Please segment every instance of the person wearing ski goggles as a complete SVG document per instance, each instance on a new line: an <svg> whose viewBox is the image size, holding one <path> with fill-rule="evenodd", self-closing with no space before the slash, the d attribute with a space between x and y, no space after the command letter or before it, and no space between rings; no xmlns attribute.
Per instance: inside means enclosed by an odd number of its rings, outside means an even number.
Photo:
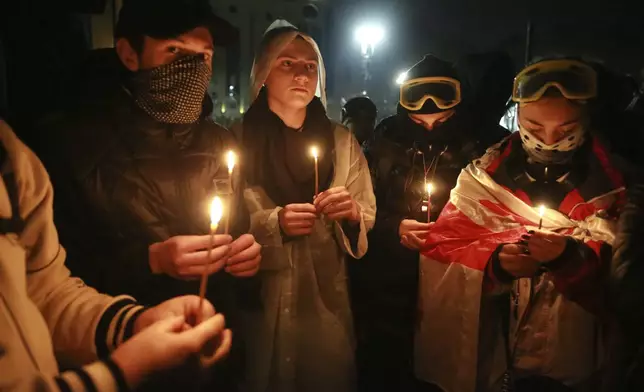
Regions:
<svg viewBox="0 0 644 392"><path fill-rule="evenodd" d="M586 138L588 112L586 103L597 96L597 76L595 71L589 64L573 59L555 59L541 61L527 67L518 74L514 81L512 100L519 105L518 125L524 149L528 154L530 161L541 164L563 164L569 162L577 149L582 145Z"/></svg>
<svg viewBox="0 0 644 392"><path fill-rule="evenodd" d="M401 84L397 114L383 120L377 127L373 138L365 144L365 154L370 164L378 206L375 228L369 234L370 249L365 257L365 262L350 264L354 306L359 340L357 355L361 363L360 390L410 390L416 383L412 377L413 338L417 313L419 249L446 202L460 172L470 161L484 153L486 149L507 135L498 131L498 119L488 123L475 120L463 98L468 93L470 72L464 72L457 65L428 54L406 72L406 80ZM511 92L512 73L506 75L505 92L499 104L503 108ZM382 315L397 314L395 319ZM431 196L426 190L431 182Z"/></svg>
<svg viewBox="0 0 644 392"><path fill-rule="evenodd" d="M526 103L538 101L551 86L558 89L562 96L570 100L587 100L593 98L597 95L597 76L595 70L589 65L580 61L569 59L556 59L538 62L523 69L515 78L513 89L513 101L520 103Z"/></svg>
<svg viewBox="0 0 644 392"><path fill-rule="evenodd" d="M454 77L450 76L424 76L409 79L402 84L400 90L400 106L409 112L409 117L416 123L422 126L428 130L432 130L436 126L443 124L446 121L455 113L455 109L461 102L461 82Z"/></svg>
<svg viewBox="0 0 644 392"><path fill-rule="evenodd" d="M424 77L416 78L403 82L400 89L400 102L403 107L411 111L419 111L428 100L432 100L438 109L445 110L451 109L458 105L461 101L461 85L459 81L451 77L436 76L434 77Z"/></svg>
<svg viewBox="0 0 644 392"><path fill-rule="evenodd" d="M608 151L591 132L591 116L598 90L596 73L590 65L575 59L552 59L537 62L523 69L515 78L512 98L518 105L519 130L497 145L462 171L445 209L432 228L421 253L426 259L421 260L421 305L415 362L418 378L443 386L445 390L510 391L518 392L537 391L569 392L598 390L596 377L605 365L605 349L601 328L611 311L605 301L607 274L616 227L615 223L625 199L623 177ZM468 353L451 359L446 353ZM433 364L431 358L449 358Z"/></svg>

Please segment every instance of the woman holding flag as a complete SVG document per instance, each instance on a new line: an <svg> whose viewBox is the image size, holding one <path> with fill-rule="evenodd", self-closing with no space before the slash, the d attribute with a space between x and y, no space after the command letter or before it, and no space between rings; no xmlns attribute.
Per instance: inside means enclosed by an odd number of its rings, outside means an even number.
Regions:
<svg viewBox="0 0 644 392"><path fill-rule="evenodd" d="M611 164L606 151L590 132L590 112L597 93L597 74L587 63L571 59L555 59L536 62L519 73L515 79L512 98L518 105L518 131L463 170L445 208L427 238L420 267L420 316L416 338L416 374L422 380L433 383L449 392L494 391L591 391L600 386L596 378L602 364L601 328L606 316L604 302L605 272L611 257L611 247L615 233L615 221L623 201L623 179Z"/></svg>

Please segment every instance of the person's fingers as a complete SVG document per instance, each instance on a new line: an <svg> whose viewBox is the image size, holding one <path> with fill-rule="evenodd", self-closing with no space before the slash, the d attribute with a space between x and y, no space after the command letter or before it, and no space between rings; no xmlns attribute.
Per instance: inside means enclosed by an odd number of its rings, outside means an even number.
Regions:
<svg viewBox="0 0 644 392"><path fill-rule="evenodd" d="M183 255L176 260L176 264L180 267L187 266L193 266L206 265L211 263L216 262L222 258L226 257L229 253L231 248L230 245L224 245L216 247L211 251L207 250L198 251L186 254Z"/></svg>
<svg viewBox="0 0 644 392"><path fill-rule="evenodd" d="M413 230L408 232L418 237L419 238L423 239L428 235L430 231L428 230L421 230L415 231L417 230Z"/></svg>
<svg viewBox="0 0 644 392"><path fill-rule="evenodd" d="M305 220L303 221L299 221L289 222L285 225L289 228L295 229L302 228L310 228L314 226L315 222L311 220Z"/></svg>
<svg viewBox="0 0 644 392"><path fill-rule="evenodd" d="M200 362L203 367L208 367L218 362L227 356L232 346L232 330L227 329L222 332L220 341L213 355L205 356L200 356Z"/></svg>
<svg viewBox="0 0 644 392"><path fill-rule="evenodd" d="M556 251L557 247L550 243L545 242L541 242L537 240L531 240L527 245L531 253L547 253Z"/></svg>
<svg viewBox="0 0 644 392"><path fill-rule="evenodd" d="M227 259L221 259L215 263L207 265L193 266L182 267L178 272L181 277L185 279L198 279L202 276L204 272L209 276L219 271L225 267Z"/></svg>
<svg viewBox="0 0 644 392"><path fill-rule="evenodd" d="M326 190L317 195L315 199L314 204L317 202L318 203L322 200L332 195L344 192L346 192L346 188L344 187L335 187Z"/></svg>
<svg viewBox="0 0 644 392"><path fill-rule="evenodd" d="M566 246L566 239L559 237L553 237L550 239L544 236L538 236L534 235L528 241L529 246L536 246L544 248L556 248L558 249Z"/></svg>
<svg viewBox="0 0 644 392"><path fill-rule="evenodd" d="M231 273L231 275L237 278L249 278L255 276L259 271L259 267L254 268L256 269L241 272L237 273Z"/></svg>
<svg viewBox="0 0 644 392"><path fill-rule="evenodd" d="M232 265L254 259L260 255L262 247L261 245L253 240L253 242L250 246L233 256L227 259L227 265L231 266Z"/></svg>
<svg viewBox="0 0 644 392"><path fill-rule="evenodd" d="M433 223L425 223L413 220L406 220L405 223L405 229L409 231L425 231L429 230Z"/></svg>
<svg viewBox="0 0 644 392"><path fill-rule="evenodd" d="M518 264L524 262L528 262L532 260L532 257L526 254L516 254L504 253L500 253L498 258L502 261L509 262L509 263Z"/></svg>
<svg viewBox="0 0 644 392"><path fill-rule="evenodd" d="M300 204L289 204L286 208L287 212L306 213L310 213L314 214L317 212L316 208L313 204L307 203L302 203Z"/></svg>
<svg viewBox="0 0 644 392"><path fill-rule="evenodd" d="M408 236L409 242L417 249L421 248L424 244L424 240L420 238L412 233L409 233Z"/></svg>
<svg viewBox="0 0 644 392"><path fill-rule="evenodd" d="M538 238L542 238L548 240L552 242L563 242L567 240L568 236L557 232L555 232L548 230L537 230L533 231L528 232L530 233L532 237Z"/></svg>
<svg viewBox="0 0 644 392"><path fill-rule="evenodd" d="M243 234L238 238L233 241L230 246L229 258L236 255L250 247L256 242L254 236L250 234Z"/></svg>
<svg viewBox="0 0 644 392"><path fill-rule="evenodd" d="M262 257L258 255L252 258L246 260L242 262L239 262L233 265L227 265L225 269L228 273L234 274L249 271L257 268Z"/></svg>
<svg viewBox="0 0 644 392"><path fill-rule="evenodd" d="M351 212L350 210L346 211L347 210L339 212L338 212L327 215L327 218L331 220L337 221L342 219L346 219L350 217L351 216Z"/></svg>
<svg viewBox="0 0 644 392"><path fill-rule="evenodd" d="M169 332L179 332L182 328L182 327L186 320L184 315L180 315L178 316L170 316L161 319L152 324L149 329L153 328L160 331Z"/></svg>
<svg viewBox="0 0 644 392"><path fill-rule="evenodd" d="M202 301L198 296L194 295L185 296L173 299L172 301L182 299L183 301L184 309L184 313L186 320L197 319L201 320L209 318L215 315L216 311L214 307L211 302L206 299Z"/></svg>
<svg viewBox="0 0 644 392"><path fill-rule="evenodd" d="M500 253L500 255L506 254L509 255L517 255L526 254L525 251L527 248L526 246L517 244L508 244L504 245Z"/></svg>
<svg viewBox="0 0 644 392"><path fill-rule="evenodd" d="M410 240L408 236L407 235L403 235L401 238L401 244L405 247L411 250L417 250L417 249Z"/></svg>
<svg viewBox="0 0 644 392"><path fill-rule="evenodd" d="M322 208L322 213L327 215L339 212L348 211L352 209L353 205L353 201L349 199L347 200L341 201L333 203L328 205L323 209Z"/></svg>
<svg viewBox="0 0 644 392"><path fill-rule="evenodd" d="M296 212L290 211L285 213L284 218L287 222L302 221L313 221L317 219L317 215L315 213L307 212Z"/></svg>
<svg viewBox="0 0 644 392"><path fill-rule="evenodd" d="M522 237L522 240L527 243L532 247L536 247L558 249L565 247L567 239L567 237L556 234L552 236L544 235L542 233L538 233L533 235L529 235Z"/></svg>
<svg viewBox="0 0 644 392"><path fill-rule="evenodd" d="M215 314L217 315L204 320L190 330L181 333L178 337L181 344L193 353L198 353L208 341L214 338L223 332L225 328L225 317L221 314Z"/></svg>
<svg viewBox="0 0 644 392"><path fill-rule="evenodd" d="M228 266L225 270L230 274L237 277L247 277L254 276L258 272L261 260L260 255L258 257L252 260L242 263L237 264L233 266Z"/></svg>
<svg viewBox="0 0 644 392"><path fill-rule="evenodd" d="M315 220L318 216L317 217L316 213L305 211L306 212L288 211L284 214L284 219L285 219L290 222L295 221Z"/></svg>
<svg viewBox="0 0 644 392"><path fill-rule="evenodd" d="M316 200L316 206L318 211L323 211L328 206L332 204L343 202L346 200L350 200L350 194L347 192L342 192L338 193L330 194L328 196L320 198L321 199Z"/></svg>
<svg viewBox="0 0 644 392"><path fill-rule="evenodd" d="M202 235L196 236L180 236L174 237L167 241L173 249L174 255L179 255L209 248L210 246L210 235ZM218 246L230 244L233 238L229 235L213 235L213 242L214 246Z"/></svg>

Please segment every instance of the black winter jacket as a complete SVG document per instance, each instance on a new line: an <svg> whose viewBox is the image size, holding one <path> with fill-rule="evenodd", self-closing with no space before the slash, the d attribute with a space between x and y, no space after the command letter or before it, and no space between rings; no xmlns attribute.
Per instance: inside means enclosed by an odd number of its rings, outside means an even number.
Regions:
<svg viewBox="0 0 644 392"><path fill-rule="evenodd" d="M628 200L619 220L619 230L614 243L614 254L611 273L612 301L618 322L615 333L616 347L614 369L614 376L618 386L612 385L607 389L618 390L627 392L644 390L644 380L642 376L644 369L644 293L642 287L644 280L644 247L642 243L644 236L644 177L640 175L638 180L634 180L628 187Z"/></svg>
<svg viewBox="0 0 644 392"><path fill-rule="evenodd" d="M138 108L120 82L117 70L105 75L101 75L99 83L87 89L90 93L72 104L41 133L37 147L52 178L55 194L55 220L62 243L68 251L68 264L72 272L100 291L112 294L131 294L144 304L154 305L178 295L198 294L198 282L185 282L163 275L152 275L148 261L148 246L174 236L207 234L209 229L208 205L215 191L230 190L225 157L226 150L236 148L233 134L209 120L209 107L205 104L204 117L195 125L170 125L158 123ZM219 311L225 311L233 306L235 280L222 271L210 277L213 282L209 286L209 297ZM232 226L236 232L245 231L249 219L242 210L235 213Z"/></svg>

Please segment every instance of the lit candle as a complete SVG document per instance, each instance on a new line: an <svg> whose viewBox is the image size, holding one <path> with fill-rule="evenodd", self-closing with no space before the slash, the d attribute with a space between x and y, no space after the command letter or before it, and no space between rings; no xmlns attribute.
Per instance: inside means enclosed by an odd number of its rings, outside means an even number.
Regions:
<svg viewBox="0 0 644 392"><path fill-rule="evenodd" d="M427 201L427 209L428 223L431 222L431 209L432 205L431 201L431 197L433 189L433 184L431 183L426 183Z"/></svg>
<svg viewBox="0 0 644 392"><path fill-rule="evenodd" d="M231 192L229 196L229 200L228 207L229 213L225 217L225 234L229 234L230 217L232 209L233 191L233 179L232 175L236 164L236 154L231 150L229 150L226 157L228 170L230 188Z"/></svg>
<svg viewBox="0 0 644 392"><path fill-rule="evenodd" d="M227 153L226 158L228 168L228 172L229 176L232 176L233 171L236 164L236 154L231 150L230 149Z"/></svg>
<svg viewBox="0 0 644 392"><path fill-rule="evenodd" d="M211 254L214 247L214 235L218 228L219 223L223 215L223 204L221 199L216 196L211 203L210 208L210 231L209 235L210 237L208 253L208 260L210 263ZM207 267L202 274L200 285L200 299L199 308L201 309L202 304L206 293L208 280Z"/></svg>
<svg viewBox="0 0 644 392"><path fill-rule="evenodd" d="M314 160L315 180L315 193L314 195L316 198L319 192L319 188L318 159L318 150L316 146L311 147L311 155L313 156Z"/></svg>
<svg viewBox="0 0 644 392"><path fill-rule="evenodd" d="M545 208L546 208L543 204L538 207L539 218L540 216L539 223L539 227L537 228L541 229L542 227L542 222L543 216L545 212Z"/></svg>

